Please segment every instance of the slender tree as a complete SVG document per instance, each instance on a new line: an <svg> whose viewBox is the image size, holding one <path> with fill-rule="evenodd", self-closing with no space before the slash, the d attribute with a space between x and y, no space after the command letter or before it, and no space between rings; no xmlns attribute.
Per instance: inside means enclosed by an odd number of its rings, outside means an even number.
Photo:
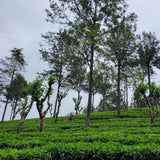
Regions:
<svg viewBox="0 0 160 160"><path fill-rule="evenodd" d="M120 85L121 79L121 71L124 66L128 65L128 61L134 56L132 56L135 50L135 31L136 27L135 25L136 15L133 13L129 15L126 16L125 14L126 10L122 15L123 15L121 18L115 19L115 24L116 26L114 32L111 32L107 41L109 48L111 59L115 64L115 65L117 68L117 112L119 116L120 114L120 101L121 103L120 96L121 94L120 89L121 83Z"/></svg>
<svg viewBox="0 0 160 160"><path fill-rule="evenodd" d="M1 80L3 83L4 88L11 88L13 80L15 79L16 75L22 71L22 69L23 71L26 65L26 61L25 63L24 57L22 53L22 49L19 49L15 48L10 51L11 52L11 56L9 57L5 57L5 59L0 59L0 65L1 65L0 69L0 73L2 78ZM4 90L8 92L3 92L3 95L6 97L4 110L1 122L5 121L4 120L4 119L8 104L10 102L11 94L10 90Z"/></svg>
<svg viewBox="0 0 160 160"><path fill-rule="evenodd" d="M86 64L85 66L83 60L80 56L82 55L78 54L73 53L75 54L70 54L70 57L68 59L68 66L67 68L68 72L66 86L71 89L75 90L77 93L77 98L72 98L73 101L75 105L75 107L76 114L77 116L80 111L81 110L80 105L82 99L81 92L83 90L85 83L84 84L86 77Z"/></svg>
<svg viewBox="0 0 160 160"><path fill-rule="evenodd" d="M67 96L67 92L65 90L64 92L60 91L58 94L58 100L57 98L58 103L57 108L55 115L55 124L57 122L58 118L58 117L60 110L62 99L66 97Z"/></svg>
<svg viewBox="0 0 160 160"><path fill-rule="evenodd" d="M53 73L58 78L57 85L57 91L55 103L53 115L54 118L56 113L58 102L58 96L61 90L61 88L63 88L66 78L67 74L66 75L67 58L67 54L69 51L68 52L69 39L65 38L67 37L65 29L64 31L59 31L59 33L55 34L56 33L49 32L42 36L45 42L44 41L44 45L41 46L47 45L48 48L42 48L40 51L41 54L44 61L48 63L51 70L47 71L47 74Z"/></svg>
<svg viewBox="0 0 160 160"><path fill-rule="evenodd" d="M21 106L21 98L24 98L26 96L26 92L25 94L24 90L27 85L27 82L24 77L20 74L19 75L18 73L13 81L11 86L10 87L12 88L6 88L8 91L7 92L11 91L10 92L11 97L10 98L12 110L11 114L10 118L11 117L10 119L14 120L14 119L18 112L18 109L17 109L20 104Z"/></svg>

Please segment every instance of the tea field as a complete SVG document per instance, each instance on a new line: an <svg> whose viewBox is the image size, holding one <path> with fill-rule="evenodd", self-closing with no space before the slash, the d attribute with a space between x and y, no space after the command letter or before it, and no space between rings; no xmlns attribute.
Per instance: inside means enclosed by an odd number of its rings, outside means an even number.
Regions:
<svg viewBox="0 0 160 160"><path fill-rule="evenodd" d="M68 122L64 121L67 117L60 117L55 125L53 118L46 118L45 131L43 132L39 132L40 119L29 119L25 121L22 127L22 132L19 134L16 133L19 120L11 121L5 121L4 123L0 123L0 160L83 160L100 160L104 159L119 160L119 159L124 160L149 160L153 159L157 160L160 159L160 116L157 117L154 124L150 124L149 112L148 108L142 108L138 109L131 109L127 111L122 109L121 116L117 116L117 111L110 111L95 113L91 115L90 127L88 128L85 127L85 121L86 115L81 115L73 117L73 120Z"/></svg>

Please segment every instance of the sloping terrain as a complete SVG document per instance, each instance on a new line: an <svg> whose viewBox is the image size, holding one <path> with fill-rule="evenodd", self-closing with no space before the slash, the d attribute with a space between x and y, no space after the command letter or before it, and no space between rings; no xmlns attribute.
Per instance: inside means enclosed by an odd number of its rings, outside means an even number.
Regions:
<svg viewBox="0 0 160 160"><path fill-rule="evenodd" d="M0 159L17 160L15 159L22 160L39 159L48 160L52 159L56 160L64 159L62 160L67 160L78 159L76 160L84 159L88 160L89 159L95 160L102 159L127 159L125 160L134 159L138 160L141 159L160 159L160 116L157 117L154 124L150 124L149 112L148 108L142 108L138 109L131 109L127 111L122 109L121 116L117 116L117 111L110 111L95 113L91 115L90 127L85 129L85 121L86 115L75 116L72 121L67 122L65 121L66 117L60 117L55 125L53 118L46 118L45 132L39 133L39 119L33 119L25 120L24 124L22 128L22 132L19 134L16 133L19 120L13 121L7 121L3 123L0 123Z"/></svg>

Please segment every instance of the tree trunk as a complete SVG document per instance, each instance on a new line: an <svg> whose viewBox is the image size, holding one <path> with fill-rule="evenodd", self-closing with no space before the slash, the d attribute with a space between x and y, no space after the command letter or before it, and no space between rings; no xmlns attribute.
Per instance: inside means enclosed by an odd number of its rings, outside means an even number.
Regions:
<svg viewBox="0 0 160 160"><path fill-rule="evenodd" d="M158 109L156 105L157 112L156 110L155 114L153 111L153 107L149 100L146 96L145 94L143 95L147 102L149 106L149 110L151 119L151 123L154 123L155 121L155 117L159 112L159 107Z"/></svg>
<svg viewBox="0 0 160 160"><path fill-rule="evenodd" d="M91 111L93 114L94 110L94 101L95 93L93 93L92 98L92 109Z"/></svg>
<svg viewBox="0 0 160 160"><path fill-rule="evenodd" d="M61 104L61 100L62 100L61 98L58 102L58 107L55 117L55 124L57 122L60 109Z"/></svg>
<svg viewBox="0 0 160 160"><path fill-rule="evenodd" d="M153 113L153 108L150 114L151 116L151 123L154 123L155 122L155 118L159 112L158 99L157 102L156 107L156 111L157 112Z"/></svg>
<svg viewBox="0 0 160 160"><path fill-rule="evenodd" d="M20 110L19 108L15 113L12 118L13 121Z"/></svg>
<svg viewBox="0 0 160 160"><path fill-rule="evenodd" d="M13 121L16 116L17 103L19 101L15 100L13 111L12 119Z"/></svg>
<svg viewBox="0 0 160 160"><path fill-rule="evenodd" d="M159 112L159 99L157 97L156 108L156 116Z"/></svg>
<svg viewBox="0 0 160 160"><path fill-rule="evenodd" d="M155 121L155 115L152 113L150 113L151 119L151 120L152 125Z"/></svg>
<svg viewBox="0 0 160 160"><path fill-rule="evenodd" d="M102 107L102 111L105 111L105 94L103 94L103 98Z"/></svg>
<svg viewBox="0 0 160 160"><path fill-rule="evenodd" d="M10 120L11 120L13 116L12 117L13 113L13 108L11 109Z"/></svg>
<svg viewBox="0 0 160 160"><path fill-rule="evenodd" d="M57 105L58 99L58 95L60 90L61 84L61 80L59 78L58 83L58 85L56 98L54 110L53 117L54 119L56 115Z"/></svg>
<svg viewBox="0 0 160 160"><path fill-rule="evenodd" d="M18 125L17 133L20 133L22 128L22 126L24 122L25 119L23 115L21 118L21 120Z"/></svg>
<svg viewBox="0 0 160 160"><path fill-rule="evenodd" d="M126 75L126 109L128 112L128 79Z"/></svg>
<svg viewBox="0 0 160 160"><path fill-rule="evenodd" d="M78 92L77 102L76 106L77 104L75 111L76 109L76 117L78 114L79 108L78 104L80 100L80 90L76 91Z"/></svg>
<svg viewBox="0 0 160 160"><path fill-rule="evenodd" d="M117 85L117 114L120 115L120 62L118 62L118 72Z"/></svg>
<svg viewBox="0 0 160 160"><path fill-rule="evenodd" d="M89 92L88 101L87 112L86 123L86 127L89 127L90 119L91 110L92 98L92 93L93 79L93 70L94 56L94 44L92 44L91 47L91 53L90 68L90 72L89 87Z"/></svg>
<svg viewBox="0 0 160 160"><path fill-rule="evenodd" d="M148 75L148 79L149 91L150 103L151 101L151 93L152 95L151 90L151 86L150 73L150 65L147 66Z"/></svg>
<svg viewBox="0 0 160 160"><path fill-rule="evenodd" d="M9 101L9 98L7 98L7 99L4 110L1 122L3 123L6 111ZM9 89L11 86L13 81L14 75L14 70L11 77L10 85ZM10 93L10 88L9 90L8 97Z"/></svg>
<svg viewBox="0 0 160 160"><path fill-rule="evenodd" d="M42 132L44 131L45 123L45 117L41 117L43 118L39 118L41 119L39 131Z"/></svg>
<svg viewBox="0 0 160 160"><path fill-rule="evenodd" d="M3 123L4 121L4 119L6 111L9 101L9 99L7 99L4 110L1 122Z"/></svg>

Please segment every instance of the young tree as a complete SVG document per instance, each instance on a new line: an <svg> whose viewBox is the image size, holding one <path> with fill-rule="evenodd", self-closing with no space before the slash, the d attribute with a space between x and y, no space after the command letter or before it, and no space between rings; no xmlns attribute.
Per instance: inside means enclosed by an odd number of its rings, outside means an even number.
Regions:
<svg viewBox="0 0 160 160"><path fill-rule="evenodd" d="M58 105L56 106L58 106L56 111L55 118L55 124L57 122L60 109L62 99L66 97L67 96L67 92L66 91L64 92L60 91L58 95L58 100L57 98L58 102Z"/></svg>
<svg viewBox="0 0 160 160"><path fill-rule="evenodd" d="M5 57L5 59L0 59L0 66L1 64L0 70L0 74L2 78L1 80L3 84L4 88L11 88L13 81L16 75L22 71L22 69L23 71L26 65L26 61L25 63L24 57L22 53L22 49L19 49L15 48L10 51L11 52L11 56L9 57ZM3 114L1 122L5 121L4 120L4 119L8 104L10 102L11 94L10 90L7 91L9 92L3 92L4 97L5 95L6 100L2 102L5 102L5 105Z"/></svg>
<svg viewBox="0 0 160 160"><path fill-rule="evenodd" d="M140 42L139 42L137 54L139 55L139 61L140 65L144 71L145 72L147 73L148 79L149 91L149 95L152 96L151 93L151 82L150 78L152 73L153 73L153 67L158 67L159 69L160 57L159 53L160 49L160 45L159 42L156 37L155 34L151 33L152 32L146 33L147 32L142 32L142 36L140 38Z"/></svg>
<svg viewBox="0 0 160 160"><path fill-rule="evenodd" d="M151 91L152 94L156 102L156 112L154 112L154 105L152 105L150 98L149 99L146 95L148 88L149 90L149 85L142 82L138 85L138 90L144 97L147 103L148 103L151 120L151 123L154 123L155 122L155 118L159 112L159 106L160 90L160 86L156 86L155 82L152 82L150 87Z"/></svg>
<svg viewBox="0 0 160 160"><path fill-rule="evenodd" d="M20 108L19 109L21 117L21 120L18 124L17 133L20 133L22 128L22 126L24 122L24 121L26 118L32 107L34 101L32 98L31 101L28 105L28 100L26 96L24 99L24 102L22 103L22 107Z"/></svg>
<svg viewBox="0 0 160 160"><path fill-rule="evenodd" d="M32 100L36 102L36 106L39 114L40 119L41 119L39 131L42 132L44 131L45 123L45 117L47 113L51 106L50 103L50 97L53 92L52 86L55 82L57 78L51 74L48 78L48 83L47 85L49 86L45 86L44 82L45 78L43 77L42 79L40 76L36 78L37 79L33 81L33 82L29 84L28 93L28 94L32 96ZM47 106L46 110L43 111L44 107L44 103L47 99L48 107Z"/></svg>
<svg viewBox="0 0 160 160"><path fill-rule="evenodd" d="M129 64L129 59L133 58L133 54L135 50L135 35L136 23L135 25L136 16L133 12L132 14L126 16L125 13L127 11L124 11L121 18L115 19L115 27L116 25L114 32L111 32L107 40L107 43L109 47L109 51L110 53L111 59L115 64L115 65L117 68L117 112L119 116L120 114L120 102L121 102L120 98L121 92L120 88L121 84L121 72L122 68Z"/></svg>
<svg viewBox="0 0 160 160"><path fill-rule="evenodd" d="M80 108L81 99L82 101L82 96L81 96L77 98L73 97L72 99L75 105L74 109L75 109L76 113L76 117L79 113L80 115L80 111L81 112L83 108L81 106Z"/></svg>
<svg viewBox="0 0 160 160"><path fill-rule="evenodd" d="M143 99L138 91L138 88L137 88L139 84L141 81L144 82L145 76L146 76L142 69L142 68L137 67L133 69L132 70L132 75L131 79L132 77L132 82L131 82L133 86L133 101L132 103L135 108L138 108L142 106L144 107L145 105L144 97Z"/></svg>
<svg viewBox="0 0 160 160"><path fill-rule="evenodd" d="M83 50L83 52L82 56L84 57L84 61L86 61L87 60L89 67L90 78L89 83L89 87L88 103L87 108L86 127L89 127L91 109L92 99L93 74L94 64L94 59L96 51L98 47L98 42L102 41L102 37L109 32L107 27L112 25L113 21L112 20L115 15L119 15L119 11L123 9L126 5L124 1L125 0L113 0L115 1L107 0L84 0L86 1L78 0L58 0L56 1L50 1L50 6L51 10L45 10L47 11L48 21L52 22L53 23L66 24L66 27L71 28L74 30L74 34L79 45L76 50L80 50L81 54ZM70 13L70 15L67 14Z"/></svg>

